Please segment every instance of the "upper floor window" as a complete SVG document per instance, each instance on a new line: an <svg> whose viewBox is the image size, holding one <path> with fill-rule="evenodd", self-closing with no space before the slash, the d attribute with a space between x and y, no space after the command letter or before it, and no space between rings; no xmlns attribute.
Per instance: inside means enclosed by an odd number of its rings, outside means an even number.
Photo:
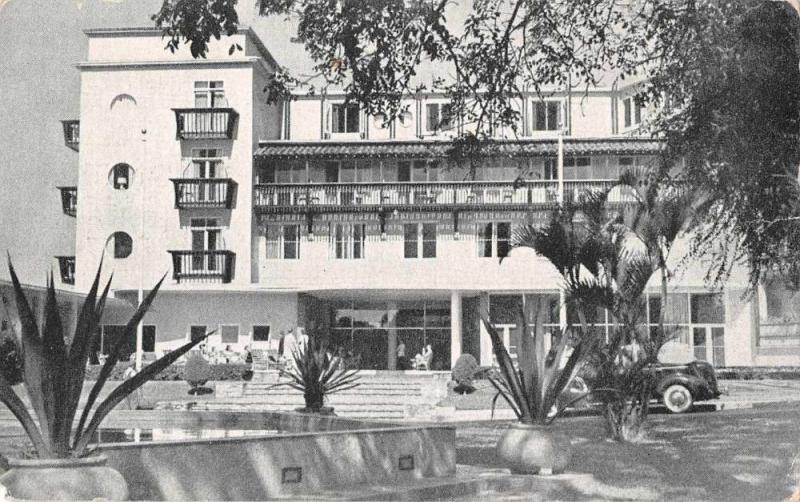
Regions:
<svg viewBox="0 0 800 502"><path fill-rule="evenodd" d="M266 259L299 259L300 249L300 225L294 224L288 224L286 225L268 225L266 235Z"/></svg>
<svg viewBox="0 0 800 502"><path fill-rule="evenodd" d="M638 103L634 97L628 97L623 100L623 116L624 128L630 128L639 125L642 121L642 113L643 107Z"/></svg>
<svg viewBox="0 0 800 502"><path fill-rule="evenodd" d="M436 247L437 227L436 223L410 223L404 225L404 258L436 258Z"/></svg>
<svg viewBox="0 0 800 502"><path fill-rule="evenodd" d="M511 248L511 222L488 222L478 224L478 231L477 240L479 257L495 257L502 258L508 256Z"/></svg>
<svg viewBox="0 0 800 502"><path fill-rule="evenodd" d="M339 134L360 133L360 111L357 104L345 104L331 104L331 127L330 131L335 134Z"/></svg>
<svg viewBox="0 0 800 502"><path fill-rule="evenodd" d="M329 236L331 245L332 256L337 259L359 259L364 258L365 232L366 224L361 224L331 223Z"/></svg>
<svg viewBox="0 0 800 502"><path fill-rule="evenodd" d="M112 167L110 174L110 182L113 188L117 190L126 190L130 187L133 171L133 169L128 164L120 163Z"/></svg>
<svg viewBox="0 0 800 502"><path fill-rule="evenodd" d="M195 81L194 86L195 108L210 108L227 107L228 103L225 97L222 81Z"/></svg>
<svg viewBox="0 0 800 502"><path fill-rule="evenodd" d="M436 133L440 131L446 131L453 128L452 113L452 107L450 103L428 103L426 106L426 120L425 124L427 133Z"/></svg>
<svg viewBox="0 0 800 502"><path fill-rule="evenodd" d="M532 127L533 131L555 131L559 129L561 121L561 113L562 105L560 101L536 101L533 103L532 116Z"/></svg>
<svg viewBox="0 0 800 502"><path fill-rule="evenodd" d="M216 149L194 149L192 152L192 171L189 175L196 178L215 178L221 175L220 170L222 162L219 156L219 151Z"/></svg>
<svg viewBox="0 0 800 502"><path fill-rule="evenodd" d="M543 166L543 180L558 180L558 163L557 158L545 158Z"/></svg>

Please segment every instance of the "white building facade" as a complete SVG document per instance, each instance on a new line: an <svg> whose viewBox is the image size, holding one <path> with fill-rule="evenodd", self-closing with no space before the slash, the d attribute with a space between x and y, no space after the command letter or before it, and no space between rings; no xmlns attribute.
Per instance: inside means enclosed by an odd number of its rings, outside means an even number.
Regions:
<svg viewBox="0 0 800 502"><path fill-rule="evenodd" d="M548 295L553 306L549 321L554 331L572 316L559 310L559 278L550 264L527 249L510 251L511 232L519 225L546 221L553 206L591 187L610 186L624 168L650 162L659 151L659 143L635 134L646 113L632 102L633 88L594 88L585 93L555 92L544 101L532 95L520 100L521 119L517 133L503 130L473 173L447 160L448 139L470 127L449 116L445 96L430 93L407 98L408 112L391 124L367 115L335 92L269 105L263 91L277 63L255 33L248 29L211 44L207 59L193 59L187 51L166 52L160 32L149 29L88 30L89 53L81 69L80 120L64 122L66 144L79 150L79 185L61 189L65 212L77 218L75 257L58 257L63 279L79 291L87 291L102 255L116 296L132 301L168 274L144 325L145 351L172 349L194 336L215 329L210 345L261 348L295 327L322 328L335 348L357 357L361 368L398 370L397 347L402 340L410 357L430 344L434 352L433 369L448 369L463 352L473 354L484 366L492 363L491 344L478 319L483 308L502 329L512 349L517 344L516 306L535 295ZM800 339L794 320L786 317L794 299L785 292L764 292L745 298L745 279L734 275L723 292L705 289L702 262L680 269L672 287L667 321L696 356L720 366L791 365L800 363ZM654 324L660 301L655 286L647 306ZM104 326L104 341L118 335L120 326ZM597 314L597 330L610 329L604 313ZM563 168L559 168L559 131L563 125ZM615 188L610 197L623 202L627 194Z"/></svg>

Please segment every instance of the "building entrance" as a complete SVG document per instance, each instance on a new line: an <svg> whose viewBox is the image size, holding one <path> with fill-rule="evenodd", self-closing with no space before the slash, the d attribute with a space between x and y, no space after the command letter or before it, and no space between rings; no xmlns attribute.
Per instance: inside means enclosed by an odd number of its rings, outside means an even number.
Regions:
<svg viewBox="0 0 800 502"><path fill-rule="evenodd" d="M347 365L354 368L382 370L407 369L413 364L417 354L421 354L428 345L433 354L428 369L450 369L450 301L419 301L395 301L377 302L337 301L331 302L331 346L334 352L343 357ZM398 363L398 346L405 358Z"/></svg>

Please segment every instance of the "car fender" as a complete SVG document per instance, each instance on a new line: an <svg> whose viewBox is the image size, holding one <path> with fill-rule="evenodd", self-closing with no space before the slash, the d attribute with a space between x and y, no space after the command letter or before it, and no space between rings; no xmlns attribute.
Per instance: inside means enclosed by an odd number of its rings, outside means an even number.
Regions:
<svg viewBox="0 0 800 502"><path fill-rule="evenodd" d="M700 388L705 385L700 379L686 375L680 374L672 374L659 379L655 387L655 392L659 395L663 395L663 393L670 385L679 384L687 387L693 396L697 396Z"/></svg>

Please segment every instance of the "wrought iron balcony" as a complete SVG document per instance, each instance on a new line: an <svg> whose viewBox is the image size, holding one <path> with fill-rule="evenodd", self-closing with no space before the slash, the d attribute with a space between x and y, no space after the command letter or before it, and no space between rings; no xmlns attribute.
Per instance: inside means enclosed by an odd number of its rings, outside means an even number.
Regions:
<svg viewBox="0 0 800 502"><path fill-rule="evenodd" d="M233 108L183 108L174 110L176 117L176 134L178 139L190 140L195 139L233 139L235 128L239 114Z"/></svg>
<svg viewBox="0 0 800 502"><path fill-rule="evenodd" d="M79 150L80 134L80 120L62 120L62 125L63 129L65 146L77 151Z"/></svg>
<svg viewBox="0 0 800 502"><path fill-rule="evenodd" d="M175 207L179 209L196 208L220 208L231 209L235 199L237 185L231 178L176 178L170 180L174 183L175 197Z"/></svg>
<svg viewBox="0 0 800 502"><path fill-rule="evenodd" d="M386 210L434 211L453 210L520 210L555 208L559 200L559 182L554 180L537 181L422 182L344 183L284 184L260 184L255 186L254 205L258 211L268 213L297 212L355 212L381 209ZM564 181L564 201L575 201L584 191L612 188L616 182L611 180ZM623 203L633 201L633 193L628 189L621 187L612 191L609 198L611 202Z"/></svg>
<svg viewBox="0 0 800 502"><path fill-rule="evenodd" d="M231 281L235 264L235 252L226 250L193 251L191 250L169 250L173 263L173 278L179 282L183 280L212 280L227 283Z"/></svg>
<svg viewBox="0 0 800 502"><path fill-rule="evenodd" d="M75 256L56 256L55 258L58 260L60 273L61 277L61 281L66 284L75 285Z"/></svg>
<svg viewBox="0 0 800 502"><path fill-rule="evenodd" d="M57 187L60 191L61 195L62 209L63 213L69 216L75 217L77 209L77 187L73 186L63 186L61 187Z"/></svg>

